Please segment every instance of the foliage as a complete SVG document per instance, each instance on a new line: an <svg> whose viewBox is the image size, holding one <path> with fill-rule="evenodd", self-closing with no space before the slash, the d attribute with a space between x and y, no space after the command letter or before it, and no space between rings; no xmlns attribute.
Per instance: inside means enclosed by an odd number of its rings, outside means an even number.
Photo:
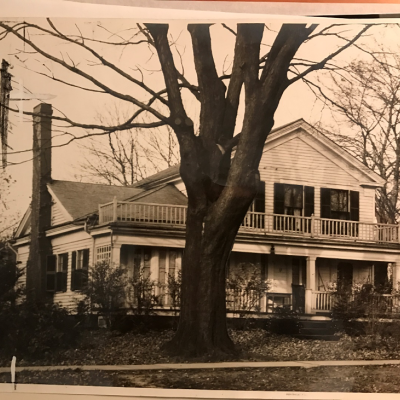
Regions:
<svg viewBox="0 0 400 400"><path fill-rule="evenodd" d="M20 268L14 259L12 251L8 249L5 242L0 242L0 312L5 307L15 304L16 300L22 295L24 287L18 280L24 275L24 270Z"/></svg>
<svg viewBox="0 0 400 400"><path fill-rule="evenodd" d="M240 263L238 269L231 273L227 280L228 298L232 298L233 310L239 313L240 318L249 315L250 311L260 312L262 299L272 286L272 280L262 279L259 268L252 263Z"/></svg>
<svg viewBox="0 0 400 400"><path fill-rule="evenodd" d="M167 283L167 294L168 292L170 306L176 316L178 310L179 310L181 298L181 294L182 276L181 270L179 270L177 274L177 276L170 274L168 274Z"/></svg>
<svg viewBox="0 0 400 400"><path fill-rule="evenodd" d="M82 312L82 307L91 312L94 310L98 311L99 315L103 316L109 329L112 324L112 316L117 312L123 308L125 304L127 284L126 271L124 267L120 265L112 265L110 262L102 261L89 268L88 284L83 288L82 293L84 297L83 303L78 304Z"/></svg>
<svg viewBox="0 0 400 400"><path fill-rule="evenodd" d="M48 352L63 348L68 348L76 342L80 331L73 318L66 309L62 308L55 304L46 303L41 304L25 301L17 305L10 305L2 309L0 315L0 344L1 352L9 357L14 355L18 358L32 357L37 358L45 357Z"/></svg>
<svg viewBox="0 0 400 400"><path fill-rule="evenodd" d="M380 290L376 288L371 284L368 283L364 284L353 284L349 290L338 290L332 293L334 297L334 305L332 311L332 317L338 327L344 329L347 334L362 334L367 338L365 342L374 343L381 340L386 333L387 329L386 324L382 322L382 318L391 313L392 309L392 297L388 297L382 296ZM363 320L362 324L355 323L356 320Z"/></svg>
<svg viewBox="0 0 400 400"><path fill-rule="evenodd" d="M12 200L10 196L11 192L11 188L15 181L4 169L0 169L0 219L1 223L0 232L0 239L2 240L10 238L20 219L20 214L14 212L11 206Z"/></svg>
<svg viewBox="0 0 400 400"><path fill-rule="evenodd" d="M160 289L162 287L156 281L151 279L149 272L142 265L138 271L132 278L128 280L128 291L129 305L134 314L139 315L148 315L152 314L155 307L162 305L162 293L156 294L156 288Z"/></svg>

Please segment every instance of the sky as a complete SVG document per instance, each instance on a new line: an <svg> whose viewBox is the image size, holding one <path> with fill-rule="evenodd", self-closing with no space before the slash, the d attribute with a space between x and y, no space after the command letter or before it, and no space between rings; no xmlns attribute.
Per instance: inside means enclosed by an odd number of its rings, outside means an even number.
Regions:
<svg viewBox="0 0 400 400"><path fill-rule="evenodd" d="M71 84L93 88L95 87L83 79L65 71L62 67L33 53L31 48L9 35L0 42L0 54L13 66L10 71L13 76L12 105L29 112L40 100L17 100L25 97L28 90L39 98L46 98L56 110L60 110L73 120L85 123L95 123L97 113L103 114L115 105L123 112L132 110L132 106L107 95L79 90L37 74L50 74ZM32 121L18 113L9 115L12 129L9 139L10 149L9 160L17 165L9 167L7 172L16 180L11 189L10 208L23 214L30 201L32 166L30 153L25 151L31 149L32 137ZM125 79L101 66L91 64L92 56L78 46L64 44L45 35L24 32L39 46L56 57L62 57L118 91L143 98L143 93ZM123 70L139 79L143 76L144 80L156 90L163 88L163 77L160 73L156 55L152 54L146 44L123 48L119 46L107 46L86 40L99 53ZM304 84L298 83L286 89L275 116L275 127L303 118L312 124L320 122L328 126L333 123L330 111L321 104ZM81 32L89 39L112 41L116 38L110 32L125 36L130 35L137 21L126 19L51 19L62 33L75 35ZM53 148L52 179L71 180L80 179L79 165L87 155L76 141L67 146ZM170 36L176 43L175 60L179 68L183 67L187 78L190 82L197 83L191 51L190 38L185 20L170 24ZM211 28L214 57L218 72L222 74L229 69L232 60L235 37L230 31L217 24ZM302 47L296 56L303 59L318 61L337 49L340 43L335 36L312 40ZM395 45L398 32L393 28L382 25L373 28L373 32L359 43L370 47L382 43L390 47ZM281 23L277 21L266 21L268 27L265 31L261 53L265 53L276 35ZM199 112L197 102L192 96L184 96L185 106L197 128ZM336 59L339 65L355 59L362 59L367 56L353 48L347 50ZM69 137L62 133L63 129L55 122L53 133L53 145L57 146L65 142ZM341 28L341 32L349 37L360 29L360 25ZM52 29L45 19L29 19L28 21ZM324 74L315 74L314 79L318 77L324 81ZM74 134L83 135L84 131L74 129ZM228 22L229 27L235 28L234 22ZM236 129L240 131L240 120Z"/></svg>

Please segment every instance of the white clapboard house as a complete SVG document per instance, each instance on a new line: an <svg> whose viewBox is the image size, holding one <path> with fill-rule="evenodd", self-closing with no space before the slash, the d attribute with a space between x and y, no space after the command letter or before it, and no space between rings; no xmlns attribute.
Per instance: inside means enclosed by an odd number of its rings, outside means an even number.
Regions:
<svg viewBox="0 0 400 400"><path fill-rule="evenodd" d="M336 284L349 285L367 283L383 286L400 281L400 242L399 225L377 224L375 216L375 192L385 181L302 119L272 130L265 145L260 167L262 186L238 233L230 260L229 271L238 271L243 264L256 266L261 275L272 282L272 286L260 301L260 313L272 313L283 306L310 316L329 311L332 307L331 290ZM142 266L148 271L152 279L165 284L168 274L178 274L185 242L186 196L177 165L143 180L131 187L112 186L55 180L51 179L51 125L43 116L34 120L34 164L32 205L23 218L15 236L15 247L22 266L26 265L30 250L40 254L39 261L30 263L27 272L27 285L38 285L52 295L54 301L70 307L75 305L81 289L81 277L89 266L103 260L125 265L129 275ZM43 104L35 109L43 114L51 112L51 106ZM382 296L395 296L387 291ZM235 306L228 300L228 309Z"/></svg>

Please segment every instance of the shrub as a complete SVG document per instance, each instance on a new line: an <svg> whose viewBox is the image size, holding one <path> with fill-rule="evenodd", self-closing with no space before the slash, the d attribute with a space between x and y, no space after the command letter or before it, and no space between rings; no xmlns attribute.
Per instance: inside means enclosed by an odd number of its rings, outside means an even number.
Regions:
<svg viewBox="0 0 400 400"><path fill-rule="evenodd" d="M54 304L42 303L24 302L15 306L4 307L0 315L0 324L2 328L0 331L0 348L2 348L2 353L11 356L15 355L18 358L32 357L39 358L46 353L62 348L67 348L76 343L80 331L74 319L67 310Z"/></svg>
<svg viewBox="0 0 400 400"><path fill-rule="evenodd" d="M271 289L272 284L270 280L262 279L259 269L253 263L243 263L239 265L239 270L234 272L227 280L227 288L229 291L227 294L227 298L232 304L231 308L235 311L238 312L240 317L244 317L249 314L250 311L260 312L261 308L261 300L267 291Z"/></svg>
<svg viewBox="0 0 400 400"><path fill-rule="evenodd" d="M148 315L152 314L155 307L163 305L162 304L163 293L156 294L156 290L157 288L161 289L163 287L155 281L151 279L149 272L142 266L141 266L137 274L132 278L128 280L128 290L129 306L135 315Z"/></svg>
<svg viewBox="0 0 400 400"><path fill-rule="evenodd" d="M102 261L89 268L88 284L81 290L85 298L78 303L78 308L81 313L85 311L90 313L95 310L104 317L107 327L111 329L112 323L113 315L125 308L126 308L126 291L128 283L126 275L126 271L124 267L120 265L112 265L106 261Z"/></svg>
<svg viewBox="0 0 400 400"><path fill-rule="evenodd" d="M169 274L168 276L167 283L167 292L169 297L170 303L170 307L174 312L175 317L180 307L181 293L182 278L182 274L180 270L179 269L177 276Z"/></svg>
<svg viewBox="0 0 400 400"><path fill-rule="evenodd" d="M20 268L16 262L8 257L6 252L1 250L5 250L5 247L1 248L4 244L0 242L0 312L3 307L8 306L14 304L17 300L23 293L23 286L18 283L18 281L24 274L23 268Z"/></svg>

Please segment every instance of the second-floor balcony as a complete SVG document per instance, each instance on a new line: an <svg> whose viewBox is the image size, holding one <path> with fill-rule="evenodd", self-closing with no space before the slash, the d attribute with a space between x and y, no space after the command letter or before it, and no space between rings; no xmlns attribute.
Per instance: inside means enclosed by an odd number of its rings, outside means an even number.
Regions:
<svg viewBox="0 0 400 400"><path fill-rule="evenodd" d="M387 243L400 243L399 225L381 224L376 223L328 219L323 218L273 214L252 212L248 212L241 225L240 232L277 235L288 237L297 237L336 240L342 240L354 242ZM178 205L151 204L147 203L114 201L99 206L99 223L103 224L115 222L142 224L157 226L185 226L187 217L187 207Z"/></svg>

